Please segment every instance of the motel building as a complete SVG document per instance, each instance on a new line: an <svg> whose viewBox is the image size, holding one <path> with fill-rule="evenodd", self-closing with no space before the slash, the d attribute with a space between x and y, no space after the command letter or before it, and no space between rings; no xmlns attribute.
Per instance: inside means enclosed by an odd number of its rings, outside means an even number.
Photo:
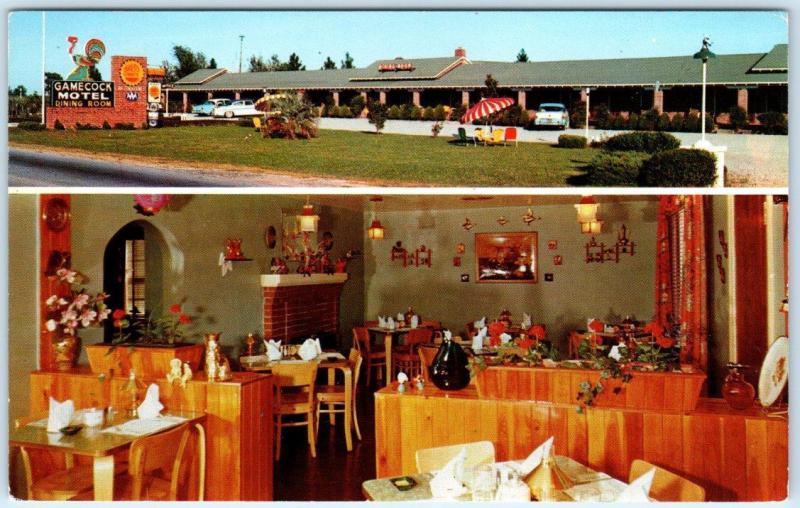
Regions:
<svg viewBox="0 0 800 508"><path fill-rule="evenodd" d="M457 48L452 57L379 60L366 67L352 69L233 73L223 69L201 69L164 88L170 112L191 110L191 106L211 98L256 99L267 93L294 91L304 95L314 104L348 105L353 97L359 94L367 100L377 100L389 106L411 104L421 107L472 105L486 92L485 79L490 73L497 82L500 95L514 98L524 109L534 110L543 102L559 102L571 107L577 100L585 100L589 89L591 107L604 102L612 113L624 115L654 108L672 114L701 109L701 61L694 59L691 54L668 57L554 61L518 63L470 60L465 49ZM778 44L765 53L719 55L709 60L707 74L708 111L721 123L726 123L730 109L738 105L748 112L752 122L759 113L770 111L788 112L788 48L786 44Z"/></svg>

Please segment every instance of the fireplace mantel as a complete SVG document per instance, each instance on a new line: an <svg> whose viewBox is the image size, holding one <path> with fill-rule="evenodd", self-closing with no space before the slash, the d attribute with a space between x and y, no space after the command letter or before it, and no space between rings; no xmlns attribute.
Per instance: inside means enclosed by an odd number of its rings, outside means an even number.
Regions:
<svg viewBox="0 0 800 508"><path fill-rule="evenodd" d="M261 286L267 288L291 286L319 285L324 284L343 284L348 278L348 273L336 273L332 274L311 274L310 276L299 274L261 274Z"/></svg>

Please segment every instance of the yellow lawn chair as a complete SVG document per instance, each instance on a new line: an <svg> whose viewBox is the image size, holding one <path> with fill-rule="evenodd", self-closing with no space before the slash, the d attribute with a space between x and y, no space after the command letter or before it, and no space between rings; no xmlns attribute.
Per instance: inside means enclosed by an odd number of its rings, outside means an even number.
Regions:
<svg viewBox="0 0 800 508"><path fill-rule="evenodd" d="M491 145L504 144L505 139L504 136L504 129L499 128L492 131L491 136L487 136L485 139L486 143Z"/></svg>
<svg viewBox="0 0 800 508"><path fill-rule="evenodd" d="M487 138L484 134L482 129L478 128L474 131L473 137L473 141L474 145L476 145L478 141L479 142L486 144Z"/></svg>
<svg viewBox="0 0 800 508"><path fill-rule="evenodd" d="M261 118L256 116L257 117L253 117L253 124L256 131L260 131L262 126Z"/></svg>

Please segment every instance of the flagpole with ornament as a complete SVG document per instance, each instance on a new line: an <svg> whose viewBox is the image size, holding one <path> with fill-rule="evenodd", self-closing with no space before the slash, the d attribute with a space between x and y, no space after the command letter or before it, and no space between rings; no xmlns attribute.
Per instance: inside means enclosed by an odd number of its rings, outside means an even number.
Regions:
<svg viewBox="0 0 800 508"><path fill-rule="evenodd" d="M727 149L727 146L716 146L706 139L705 135L706 113L707 66L709 58L716 58L716 56L710 49L711 44L710 37L706 36L703 38L701 50L693 55L693 59L700 59L702 62L701 112L700 125L701 123L701 138L690 148L705 150L710 152L715 156L716 162L716 176L712 187L724 187L724 155Z"/></svg>

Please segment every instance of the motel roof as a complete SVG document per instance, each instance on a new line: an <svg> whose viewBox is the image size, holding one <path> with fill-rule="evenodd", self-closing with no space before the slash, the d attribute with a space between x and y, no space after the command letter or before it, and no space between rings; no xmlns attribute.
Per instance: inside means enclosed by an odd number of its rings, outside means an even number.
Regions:
<svg viewBox="0 0 800 508"><path fill-rule="evenodd" d="M286 90L313 90L434 89L483 89L487 73L491 74L503 88L621 86L652 86L657 82L663 86L700 85L699 62L690 56L588 60L545 61L522 63L482 61L471 61L464 57L379 60L364 68L327 70L230 73L223 69L201 69L177 81L173 86L173 91ZM786 44L779 44L766 53L719 55L708 62L708 84L713 85L739 86L788 83L788 49Z"/></svg>

